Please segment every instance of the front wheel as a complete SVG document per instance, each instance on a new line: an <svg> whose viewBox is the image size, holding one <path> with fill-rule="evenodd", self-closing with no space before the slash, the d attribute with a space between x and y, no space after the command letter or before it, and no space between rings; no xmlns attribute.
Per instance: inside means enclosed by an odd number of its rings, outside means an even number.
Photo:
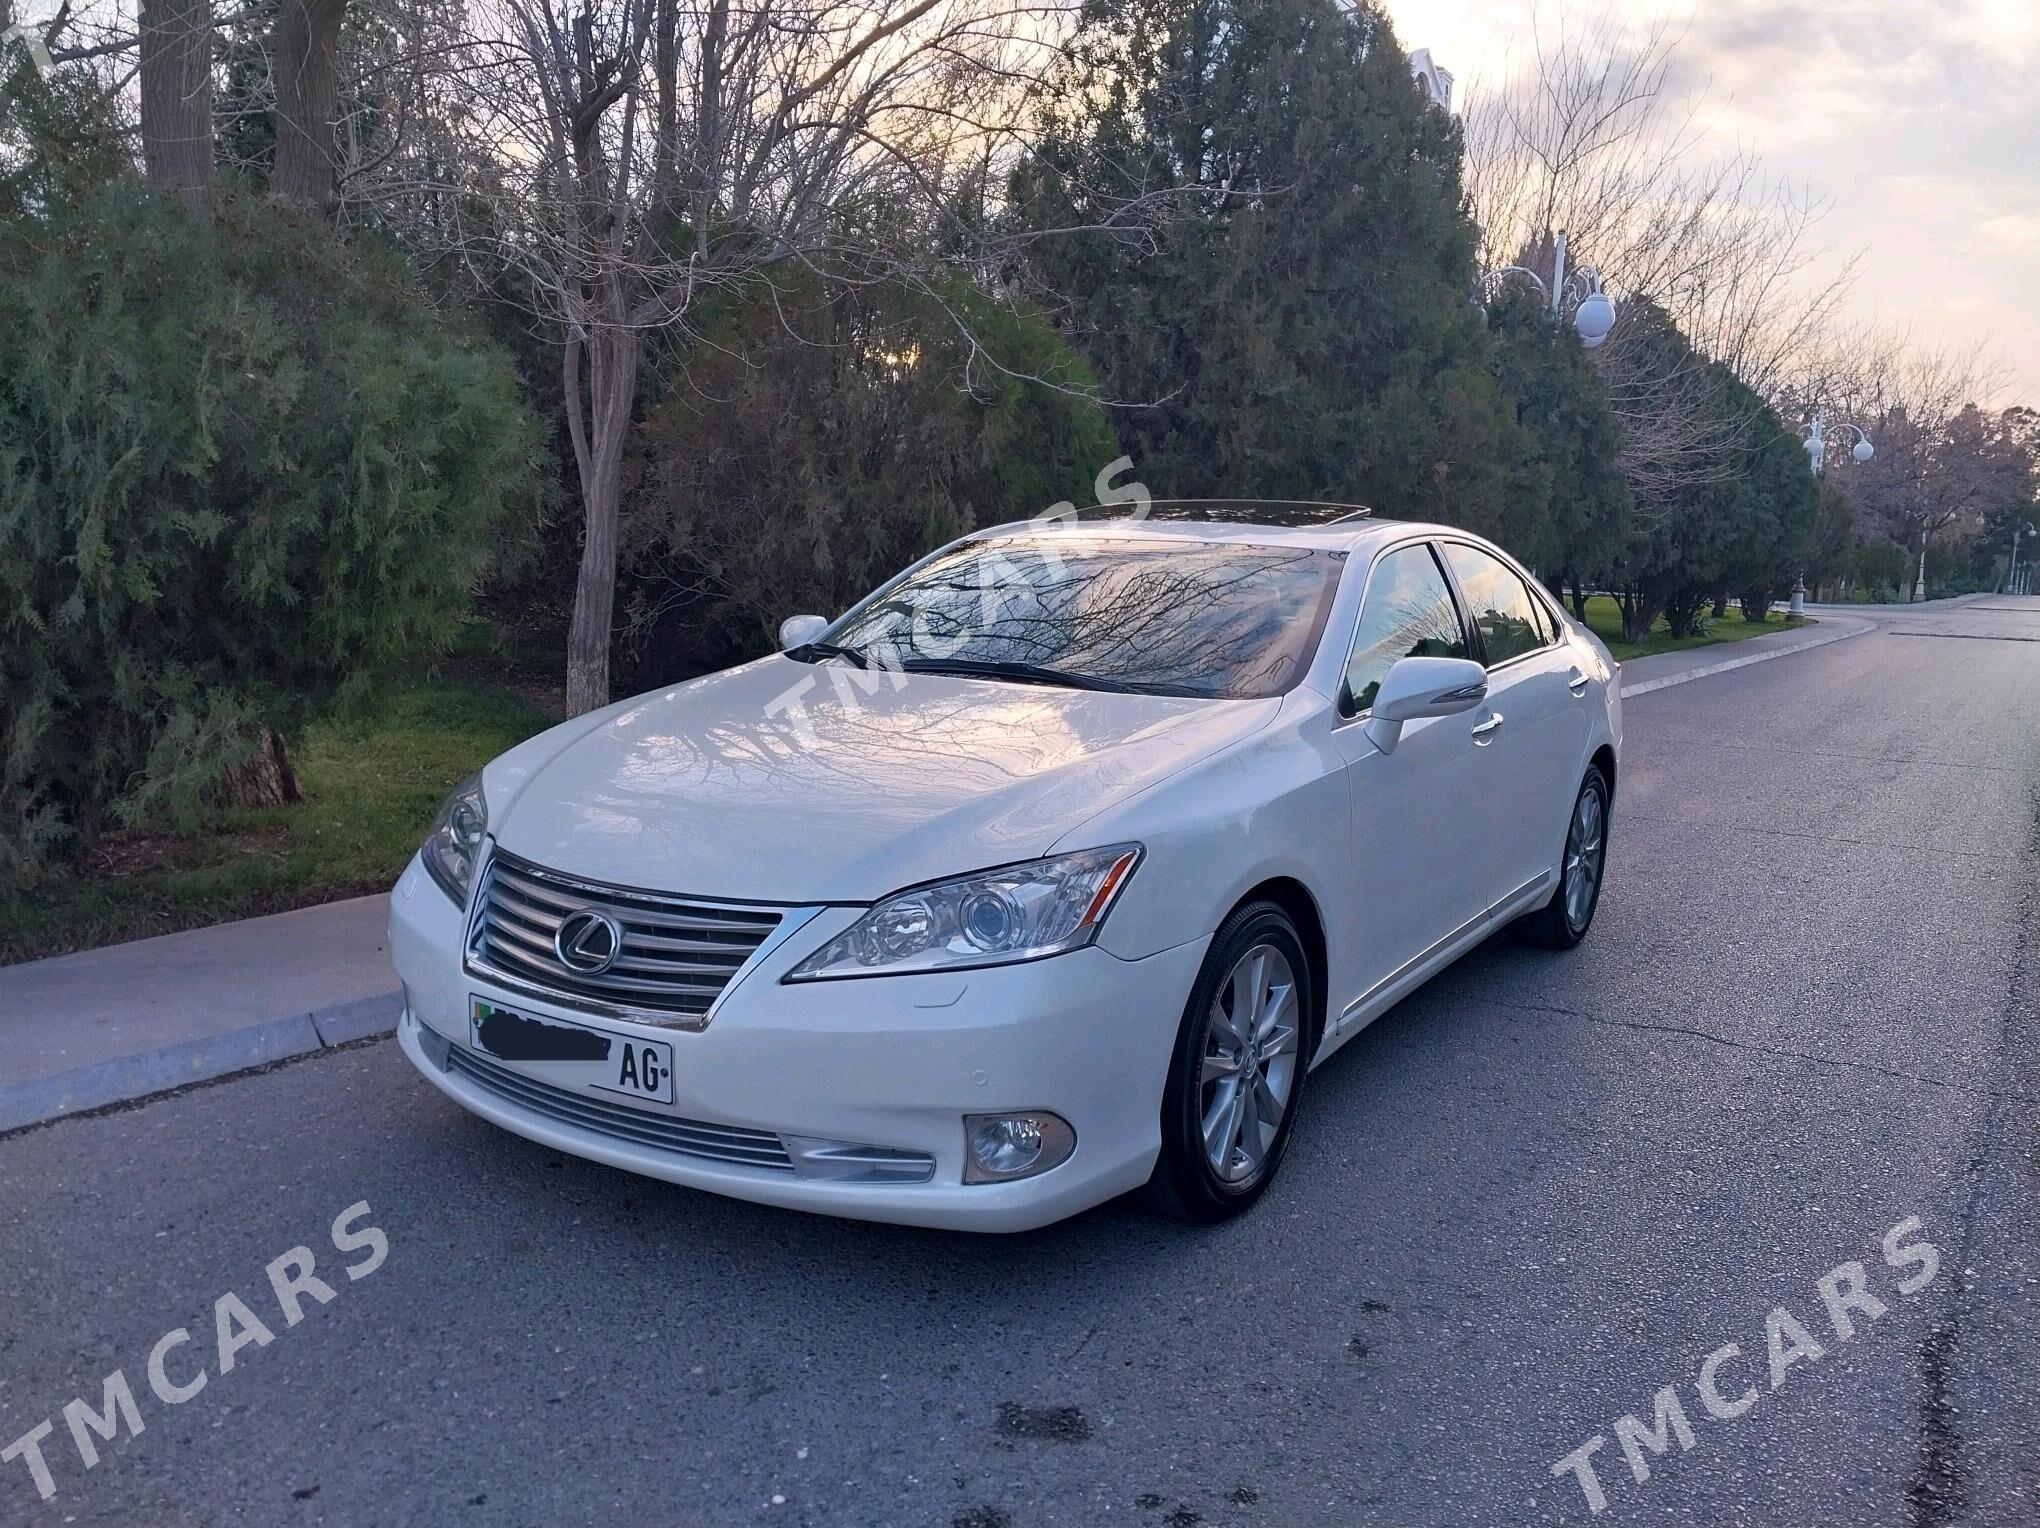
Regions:
<svg viewBox="0 0 2040 1528"><path fill-rule="evenodd" d="M1255 1202L1273 1179L1292 1130L1306 1075L1311 1017L1315 1011L1309 964L1292 919L1274 903L1250 903L1230 916L1216 934L1189 997L1162 1101L1162 1149L1149 1189L1161 1208L1180 1219L1209 1224L1240 1214Z"/></svg>
<svg viewBox="0 0 2040 1528"><path fill-rule="evenodd" d="M1597 766L1589 768L1574 802L1560 864L1559 882L1547 904L1523 920L1524 930L1534 941L1554 949L1569 949L1579 944L1589 930L1597 907L1605 869L1609 813L1609 793L1606 779Z"/></svg>

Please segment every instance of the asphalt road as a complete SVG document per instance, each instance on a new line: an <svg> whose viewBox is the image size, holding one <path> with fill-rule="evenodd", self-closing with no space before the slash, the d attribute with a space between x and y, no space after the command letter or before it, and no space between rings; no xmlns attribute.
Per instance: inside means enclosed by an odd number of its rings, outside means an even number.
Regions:
<svg viewBox="0 0 2040 1528"><path fill-rule="evenodd" d="M416 1077L387 1040L0 1140L0 1446L47 1418L55 1497L39 1502L21 1458L0 1465L0 1521L32 1523L481 1524L1246 1524L1517 1525L1548 1522L1951 1525L2040 1523L2040 898L2040 600L1939 613L1881 612L1877 633L1632 700L1607 894L1588 945L1561 956L1498 940L1390 1014L1319 1072L1281 1183L1244 1223L1195 1233L1122 1202L1026 1238L982 1239L833 1222L726 1202L558 1156L465 1116ZM62 1413L121 1367L145 1427L83 1470ZM1691 1428L1636 1481L1614 1427L1671 1384ZM335 1294L286 1329L263 1267L303 1243ZM1851 1259L1885 1312L1838 1342L1815 1281ZM360 1200L389 1244L382 1266L350 1283L327 1227ZM213 1302L231 1289L275 1332L218 1373ZM1906 1295L1881 1241L1909 1216L1940 1255L1934 1280ZM210 1369L206 1390L173 1408L148 1391L148 1353L174 1327L194 1335L166 1359L172 1384ZM1768 1374L1766 1313L1786 1309L1822 1351ZM1731 1421L1708 1415L1694 1386L1703 1359L1733 1341L1717 1389L1755 1402ZM1595 1436L1604 1513L1552 1465Z"/></svg>

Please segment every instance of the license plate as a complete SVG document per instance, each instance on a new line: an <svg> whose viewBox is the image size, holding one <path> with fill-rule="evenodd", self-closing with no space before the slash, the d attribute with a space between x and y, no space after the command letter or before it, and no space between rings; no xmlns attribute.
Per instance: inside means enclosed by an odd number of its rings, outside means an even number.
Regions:
<svg viewBox="0 0 2040 1528"><path fill-rule="evenodd" d="M471 1010L471 1044L480 1052L556 1083L576 1083L596 1090L671 1104L674 1100L672 1047L669 1043L624 1035L551 1018L520 1013L475 997Z"/></svg>

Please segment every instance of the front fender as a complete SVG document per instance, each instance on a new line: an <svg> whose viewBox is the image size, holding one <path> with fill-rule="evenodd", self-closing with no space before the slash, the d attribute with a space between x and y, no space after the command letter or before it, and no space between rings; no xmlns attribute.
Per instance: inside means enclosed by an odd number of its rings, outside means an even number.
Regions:
<svg viewBox="0 0 2040 1528"><path fill-rule="evenodd" d="M1323 911L1339 899L1328 878L1349 870L1350 803L1322 697L1298 689L1268 728L1092 817L1058 841L1057 849L1076 849L1095 843L1139 841L1147 854L1100 935L1099 945L1124 959L1139 959L1209 935L1256 885L1281 876L1300 883Z"/></svg>

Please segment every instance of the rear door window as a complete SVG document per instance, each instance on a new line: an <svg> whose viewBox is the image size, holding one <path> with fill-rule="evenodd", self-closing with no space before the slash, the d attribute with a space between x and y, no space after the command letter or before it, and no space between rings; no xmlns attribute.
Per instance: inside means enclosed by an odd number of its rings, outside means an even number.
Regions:
<svg viewBox="0 0 2040 1528"><path fill-rule="evenodd" d="M1550 645L1549 618L1518 574L1490 554L1464 543L1445 543L1444 552L1485 644L1487 667L1492 668Z"/></svg>

